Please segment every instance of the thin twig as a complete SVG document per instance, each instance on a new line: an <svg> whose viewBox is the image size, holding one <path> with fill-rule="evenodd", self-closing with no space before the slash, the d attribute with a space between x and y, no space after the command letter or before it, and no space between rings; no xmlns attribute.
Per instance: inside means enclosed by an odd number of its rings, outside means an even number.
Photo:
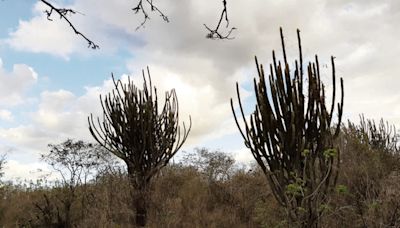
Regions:
<svg viewBox="0 0 400 228"><path fill-rule="evenodd" d="M218 23L215 29L213 29L209 28L206 24L204 24L205 28L210 32L206 35L206 38L213 39L234 39L234 37L230 37L230 36L234 29L235 30L237 29L234 27L231 28L226 35L223 35L218 31L222 22L223 18L226 22L226 28L230 27L229 26L229 21L227 11L227 6L226 8L227 3L226 0L223 0L223 9Z"/></svg>
<svg viewBox="0 0 400 228"><path fill-rule="evenodd" d="M137 30L143 27L144 29L145 25L144 27L145 24L150 18L148 14L143 5L143 0L139 0L137 6L131 9L134 11L135 15L136 14L140 12L143 14L144 19L136 29ZM168 23L169 22L169 18L156 6L153 4L153 0L145 0L148 4L150 7L151 11L156 11L163 20Z"/></svg>
<svg viewBox="0 0 400 228"><path fill-rule="evenodd" d="M64 19L78 36L80 36L88 42L88 47L94 49L99 49L99 45L96 44L91 40L85 36L85 35L78 31L72 23L67 17L68 14L75 14L78 12L72 9L62 8L57 8L52 4L45 0L40 0L41 2L51 8L49 9L51 10L46 10L45 13L47 15L47 19L50 21L52 21L51 17L54 12L56 12L60 17L60 19Z"/></svg>

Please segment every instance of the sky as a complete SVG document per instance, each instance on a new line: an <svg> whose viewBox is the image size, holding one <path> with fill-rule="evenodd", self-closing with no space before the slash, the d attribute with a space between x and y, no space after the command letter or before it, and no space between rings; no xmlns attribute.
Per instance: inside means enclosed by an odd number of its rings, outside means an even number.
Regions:
<svg viewBox="0 0 400 228"><path fill-rule="evenodd" d="M56 0L51 2L61 7L71 8L79 12L69 17L78 30L101 47L97 50L87 49L87 42L73 32L66 22L54 15L50 22L43 12L48 8L39 1L31 0L0 1L0 153L7 153L5 179L34 179L40 176L39 168L45 171L49 169L40 159L40 155L49 151L47 145L59 143L69 138L94 141L88 130L87 115L101 115L99 95L108 93L112 88L111 74L126 81L129 76L141 88L141 70L149 67L153 83L161 95L175 87L179 102L180 120L188 123L190 114L193 124L188 140L181 151L191 151L198 146L230 153L237 160L244 163L252 161L251 153L245 147L233 119L230 107L230 98L235 96L235 82L239 83L246 114L254 110L255 101L252 89L252 79L257 76L254 57L267 66L271 61L271 51L276 50L281 57L279 27L283 27L289 63L298 55L296 29L300 29L304 59L309 62L317 53L324 73L322 79L329 90L331 85L330 56L334 56L337 76L344 79L345 92L344 105L344 118L357 122L360 114L376 120L382 118L399 127L400 123L400 66L398 57L400 53L400 0L306 0L228 1L228 14L231 25L237 28L232 34L235 38L231 40L211 40L205 38L207 32L203 24L215 27L222 9L222 1L176 0L153 1L171 21L167 23L155 13L150 13L144 28L136 29L143 19L142 15L132 13L136 1L118 0Z"/></svg>

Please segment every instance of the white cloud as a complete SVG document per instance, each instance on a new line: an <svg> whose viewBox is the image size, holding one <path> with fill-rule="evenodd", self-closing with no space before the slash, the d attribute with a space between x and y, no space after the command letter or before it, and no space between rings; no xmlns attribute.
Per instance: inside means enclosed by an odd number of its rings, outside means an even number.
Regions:
<svg viewBox="0 0 400 228"><path fill-rule="evenodd" d="M233 154L235 161L246 166L248 166L252 163L256 161L251 153L250 149L244 147L239 149L238 149L234 151L233 150Z"/></svg>
<svg viewBox="0 0 400 228"><path fill-rule="evenodd" d="M98 117L101 112L101 108L99 100L100 93L104 94L112 88L112 84L111 80L106 80L103 85L96 87L86 87L86 93L81 96L77 96L70 92L65 90L51 91L43 91L40 96L37 109L28 115L28 120L29 124L6 128L0 128L0 140L6 142L14 148L16 148L13 154L29 153L33 155L37 155L48 151L47 145L50 143L59 143L68 138L88 140L93 141L88 129L87 117L91 113Z"/></svg>
<svg viewBox="0 0 400 228"><path fill-rule="evenodd" d="M14 120L14 118L12 114L9 110L4 109L0 109L0 120L1 120L5 121L10 122Z"/></svg>
<svg viewBox="0 0 400 228"><path fill-rule="evenodd" d="M6 128L0 128L0 139L13 145L13 147L18 148L17 152L22 153L29 152L38 154L42 152L48 146L46 145L56 139L56 135L46 129L39 126L33 125L20 125L16 127Z"/></svg>
<svg viewBox="0 0 400 228"><path fill-rule="evenodd" d="M153 84L155 85L160 96L159 101L162 105L164 92L175 88L177 94L179 105L179 112L180 120L188 124L190 115L192 119L192 130L189 136L188 142L193 143L197 142L205 137L209 137L209 134L216 130L215 134L219 135L223 132L227 133L231 133L230 129L226 129L224 124L225 120L231 119L230 106L224 101L221 102L221 94L224 98L232 92L233 88L229 91L219 91L215 89L211 83L193 83L183 75L170 71L167 68L155 66L150 68L150 72ZM135 84L142 85L142 81L140 77L135 77Z"/></svg>
<svg viewBox="0 0 400 228"><path fill-rule="evenodd" d="M12 181L19 180L23 182L26 180L30 180L34 181L40 179L45 178L50 181L55 179L58 175L55 175L51 173L51 171L47 165L43 162L37 162L23 163L19 161L10 159L11 160L7 160L4 169L4 180L10 180Z"/></svg>
<svg viewBox="0 0 400 228"><path fill-rule="evenodd" d="M19 51L26 51L38 53L47 53L68 59L69 55L81 49L82 45L85 45L69 26L66 21L59 20L59 16L55 13L52 17L52 21L48 20L44 11L49 9L42 4L44 3L38 2L33 9L35 16L28 21L20 20L18 27L16 30L10 33L10 37L5 41L12 47Z"/></svg>
<svg viewBox="0 0 400 228"><path fill-rule="evenodd" d="M13 69L10 73L6 71L3 66L2 60L0 58L0 106L15 106L24 103L24 97L23 95L29 86L33 85L37 80L37 73L30 67L24 64L14 64Z"/></svg>
<svg viewBox="0 0 400 228"><path fill-rule="evenodd" d="M7 128L0 128L0 139L8 142L19 149L17 153L24 153L27 151L38 154L47 151L47 144L52 143L57 143L68 138L82 139L94 141L88 130L87 118L92 112L95 117L102 117L102 112L99 97L100 93L104 95L112 89L113 85L111 79L105 81L101 86L95 87L87 87L86 92L81 96L77 96L70 92L65 90L51 91L45 91L41 93L37 110L30 113L30 124ZM176 75L171 74L165 77L164 70L155 69L153 72L153 84L161 85L157 87L159 95L159 102L163 106L164 92L174 87L177 89L180 111L180 121L189 124L189 115L192 115L193 125L193 130L190 135L189 142L184 146L193 146L200 141L215 137L221 137L227 134L232 134L235 130L228 106L214 106L207 98L211 97L211 100L217 100L217 96L211 88L211 86L194 87L183 81ZM136 85L140 88L142 87L142 80L135 76L133 79ZM121 80L127 82L127 76L123 75Z"/></svg>
<svg viewBox="0 0 400 228"><path fill-rule="evenodd" d="M135 30L127 26L131 23L135 23L136 19L132 14L127 1L113 1L112 4L104 4L98 1L77 1L72 5L55 6L69 8L76 10L76 14L68 14L67 17L74 27L88 39L101 47L101 49L94 51L88 47L88 43L83 36L76 34L73 29L66 20L60 18L55 11L48 20L45 11L50 9L46 5L38 1L32 10L34 16L28 20L20 20L17 28L13 31L9 33L9 37L1 42L7 44L16 50L20 51L38 53L44 53L60 57L68 60L70 56L76 53L83 55L100 55L109 53L121 48L121 46L116 45L116 41L130 47L143 44L143 41L135 37ZM123 28L119 25L123 20L125 28ZM93 5L96 5L96 10L93 10ZM122 15L127 15L127 17L121 18Z"/></svg>
<svg viewBox="0 0 400 228"><path fill-rule="evenodd" d="M157 1L158 5L172 21L167 24L156 14L151 14L151 19L144 29L134 32L142 17L131 12L134 2L122 0L113 1L103 0L75 0L72 7L85 14L72 16L80 30L99 43L102 50L122 50L133 55L125 62L136 83L140 81L140 70L149 64L153 81L160 94L175 87L181 110L180 119L186 123L190 114L194 123L190 138L191 145L235 132L229 101L233 96L236 104L235 81L239 81L241 86L252 90L251 81L256 74L253 58L256 54L267 69L271 58L271 49L277 50L277 57L281 57L279 34L279 25L284 28L289 60L297 56L297 45L296 28L300 28L305 59L312 59L315 53L319 54L321 64L330 65L330 54L335 56L337 76L343 77L345 86L345 116L357 121L359 112L374 118L383 117L400 125L400 97L398 93L400 66L398 62L400 30L398 24L400 20L400 1L392 0L375 1L369 0L348 1L344 0L330 1L314 0L296 1L292 0L282 1L228 1L228 11L231 25L237 27L234 41L212 41L204 38L207 32L202 24L215 25L222 7L221 2L210 3L205 1L187 0L173 0ZM64 90L43 92L37 110L31 114L32 125L0 130L0 136L22 146L35 148L38 144L44 145L56 139L70 136L91 139L87 129L87 115L92 112L97 114L101 113L98 95L112 89L112 82L108 80L97 87L87 87L85 95L79 96ZM48 22L39 2L35 7L37 13L31 20L21 21L19 26L10 36L8 44L19 50L49 53L66 58L85 49L85 43L62 21ZM19 80L0 84L0 103L22 103L21 91L38 77L25 65L15 65L12 75ZM322 77L329 88L331 81L328 68L322 70L328 73ZM249 97L250 93L242 88L242 96ZM238 155L238 160L248 160L248 151L245 158ZM0 70L0 78L5 74Z"/></svg>
<svg viewBox="0 0 400 228"><path fill-rule="evenodd" d="M371 104L377 103L384 105L388 102L371 102L375 99L383 99L396 93L395 83L382 79L388 83L378 82L380 75L388 75L386 79L400 71L395 63L395 54L400 51L397 45L391 45L396 39L397 17L393 9L399 8L399 3L389 0L379 2L373 1L338 1L332 2L312 0L263 2L252 0L242 2L234 1L228 2L228 7L231 25L239 28L235 33L236 39L229 41L212 41L204 38L206 31L202 24L206 23L210 25L217 23L215 19L221 9L221 3L211 4L199 1L183 1L172 3L168 1L157 2L158 6L170 17L171 23L167 24L155 14L151 14L151 19L145 28L135 32L136 25L140 24L141 16L131 12L132 2L123 1L89 0L76 0L71 7L87 15L83 17L74 15L73 19L81 25L81 30L102 39L102 45L116 49L125 49L133 53L135 57L127 62L128 67L135 76L143 66L149 65L154 81L159 87L159 91L164 91L174 87L177 91L183 118L191 114L193 118L193 131L191 136L195 138L214 133L222 128L221 123L231 118L229 98L235 96L234 83L237 79L242 83L248 83L255 74L253 55L258 54L260 62L267 63L271 60L270 55L271 49L277 49L279 54L280 45L278 27L283 25L289 57L297 57L297 44L295 29L302 29L303 50L307 59L312 57L314 53L320 53L320 62L329 64L329 54L335 55L338 75L344 77L346 90L345 111L353 113L374 111ZM47 30L46 26L40 29L33 25L38 20L50 27L57 23L47 22L39 2L35 7L37 14L33 19L27 22L32 32L36 30L51 34L72 33L69 29L59 25ZM372 82L365 86L372 86L375 96L371 99L371 93L365 87L355 83L360 76L364 80ZM79 49L72 48L69 52L60 48L61 55L68 55ZM374 33L379 39L370 37L370 26L374 26ZM41 117L50 124L53 116L45 116ZM75 38L62 41L68 46ZM91 9L94 3L98 6L95 12ZM146 41L137 46L138 39ZM44 45L48 42L47 38L42 38ZM330 77L324 77L329 86ZM393 106L397 100L391 98ZM392 68L386 66L393 62ZM36 46L28 43L27 46Z"/></svg>

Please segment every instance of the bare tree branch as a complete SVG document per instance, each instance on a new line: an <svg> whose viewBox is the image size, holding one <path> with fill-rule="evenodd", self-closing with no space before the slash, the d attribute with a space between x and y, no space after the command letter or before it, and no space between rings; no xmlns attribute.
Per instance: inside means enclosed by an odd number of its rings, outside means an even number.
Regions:
<svg viewBox="0 0 400 228"><path fill-rule="evenodd" d="M75 14L78 12L72 9L62 8L57 8L52 4L45 0L40 0L43 4L47 5L50 9L45 11L46 16L47 14L47 19L50 21L52 21L51 17L54 12L58 14L60 17L60 19L64 19L70 26L77 35L80 36L88 42L88 47L94 49L98 49L99 47L99 45L98 45L88 38L83 34L75 28L75 27L72 23L67 17L68 14Z"/></svg>
<svg viewBox="0 0 400 228"><path fill-rule="evenodd" d="M141 23L136 29L137 30L144 26L145 24L150 18L144 6L143 5L143 0L139 0L137 6L131 9L134 11L135 15L136 14L140 12L143 14L144 19ZM145 4L146 2L149 6L151 11L154 11L158 13L160 17L162 17L163 20L168 23L169 22L169 18L157 7L153 4L153 0L145 0Z"/></svg>
<svg viewBox="0 0 400 228"><path fill-rule="evenodd" d="M229 22L226 5L228 5L227 4L226 0L223 0L223 9L218 23L215 29L213 29L209 28L206 24L204 24L205 28L210 32L206 35L206 38L213 39L234 39L234 37L230 37L231 33L237 28L234 27L230 28L230 29L226 35L223 35L218 31L222 22L223 18L226 22L226 28L230 27L229 26Z"/></svg>

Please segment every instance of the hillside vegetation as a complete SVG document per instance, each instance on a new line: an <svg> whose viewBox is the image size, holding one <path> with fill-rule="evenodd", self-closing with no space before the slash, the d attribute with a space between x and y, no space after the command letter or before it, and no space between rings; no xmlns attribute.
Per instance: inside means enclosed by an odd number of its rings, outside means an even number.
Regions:
<svg viewBox="0 0 400 228"><path fill-rule="evenodd" d="M255 165L250 168L239 167L229 153L198 148L195 152L186 154L182 162L168 165L157 175L151 185L151 200L149 204L148 227L287 227L285 213L272 194L266 178L262 171ZM400 167L396 136L387 131L380 131L379 126L364 121L357 125L351 124L342 128L337 145L341 151L339 177L335 191L329 193L329 200L318 208L323 212L321 227L400 227ZM71 183L69 178L51 184L43 180L29 185L2 183L0 194L0 224L5 227L130 227L133 222L129 220L135 212L131 210L127 172L112 163L98 162L90 167L93 179Z"/></svg>

